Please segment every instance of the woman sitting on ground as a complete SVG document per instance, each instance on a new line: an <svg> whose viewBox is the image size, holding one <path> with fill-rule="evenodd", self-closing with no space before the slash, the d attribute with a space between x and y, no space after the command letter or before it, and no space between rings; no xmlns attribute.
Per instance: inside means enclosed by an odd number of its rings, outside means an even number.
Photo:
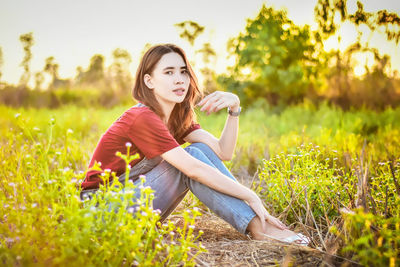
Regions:
<svg viewBox="0 0 400 267"><path fill-rule="evenodd" d="M116 156L116 152L127 153L126 143L132 143L131 154L138 153L140 158L130 163L131 167L129 177L135 184L139 184L139 175L146 175L145 186L150 186L154 191L153 209L160 209L162 221L173 211L189 190L205 205L240 232L244 234L249 232L254 239L261 240L270 237L288 242L307 243L303 236L290 231L281 221L268 213L259 197L253 191L239 183L221 161L230 160L233 156L238 134L240 107L240 100L235 94L217 91L203 98L197 105L208 114L227 108L228 112L225 126L219 140L196 123L194 109L196 101L202 96L195 75L183 50L171 44L153 46L144 55L137 70L133 96L139 103L129 109L117 120L112 125L101 138L94 152L89 165L90 168L97 162L101 162L101 167L115 172L122 182L125 178L125 162ZM98 188L102 180L99 176L101 171L89 170L85 179L81 185L83 192ZM179 146L186 142L191 144L185 148Z"/></svg>

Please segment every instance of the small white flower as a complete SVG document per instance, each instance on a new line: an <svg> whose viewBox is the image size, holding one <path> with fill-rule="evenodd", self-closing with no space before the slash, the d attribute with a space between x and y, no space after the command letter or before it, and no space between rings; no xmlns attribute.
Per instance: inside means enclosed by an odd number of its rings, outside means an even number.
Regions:
<svg viewBox="0 0 400 267"><path fill-rule="evenodd" d="M161 210L159 209L155 209L153 212L157 214L161 214Z"/></svg>
<svg viewBox="0 0 400 267"><path fill-rule="evenodd" d="M129 207L128 209L128 213L129 213L133 214L135 210L134 207Z"/></svg>
<svg viewBox="0 0 400 267"><path fill-rule="evenodd" d="M72 129L68 129L67 132L68 134L72 134L73 132L73 130Z"/></svg>
<svg viewBox="0 0 400 267"><path fill-rule="evenodd" d="M56 155L60 155L63 154L59 151L55 152Z"/></svg>
<svg viewBox="0 0 400 267"><path fill-rule="evenodd" d="M147 213L143 211L144 212L141 212L142 217L143 216L147 216Z"/></svg>
<svg viewBox="0 0 400 267"><path fill-rule="evenodd" d="M16 184L12 182L8 184L11 186L14 187L16 186Z"/></svg>
<svg viewBox="0 0 400 267"><path fill-rule="evenodd" d="M191 229L195 229L195 226L193 225L189 225L190 230Z"/></svg>
<svg viewBox="0 0 400 267"><path fill-rule="evenodd" d="M168 233L170 234L168 235L174 236L176 234L172 231Z"/></svg>
<svg viewBox="0 0 400 267"><path fill-rule="evenodd" d="M37 207L37 203L32 203L31 207L33 208Z"/></svg>
<svg viewBox="0 0 400 267"><path fill-rule="evenodd" d="M15 118L17 118L21 116L20 112L19 114L18 112L16 115L15 113Z"/></svg>
<svg viewBox="0 0 400 267"><path fill-rule="evenodd" d="M36 131L40 131L40 128L36 127L33 127L33 130Z"/></svg>
<svg viewBox="0 0 400 267"><path fill-rule="evenodd" d="M126 142L125 146L127 147L131 147L133 145L129 142Z"/></svg>

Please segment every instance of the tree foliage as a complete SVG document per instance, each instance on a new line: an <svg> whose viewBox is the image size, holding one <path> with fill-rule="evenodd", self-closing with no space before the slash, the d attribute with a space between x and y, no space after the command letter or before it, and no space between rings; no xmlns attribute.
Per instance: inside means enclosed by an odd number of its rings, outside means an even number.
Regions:
<svg viewBox="0 0 400 267"><path fill-rule="evenodd" d="M177 27L180 32L180 37L186 40L193 46L196 39L204 30L204 27L195 22L191 21L183 21L185 22L178 23L173 26Z"/></svg>
<svg viewBox="0 0 400 267"><path fill-rule="evenodd" d="M115 91L121 92L122 91L126 91L127 88L131 86L132 80L131 75L129 71L129 67L132 60L131 56L127 50L119 48L117 48L112 52L113 62L110 68L110 72L111 76L110 78L113 83L113 88L114 86Z"/></svg>
<svg viewBox="0 0 400 267"><path fill-rule="evenodd" d="M24 71L20 79L20 84L26 86L29 81L30 77L30 62L32 58L31 47L33 46L34 42L33 34L31 31L30 33L22 34L19 39L22 44L24 51L25 54L23 60L20 65L23 67Z"/></svg>
<svg viewBox="0 0 400 267"><path fill-rule="evenodd" d="M348 21L352 23L356 26L365 25L373 32L378 31L383 28L386 36L389 41L394 40L398 44L400 40L400 18L398 14L384 10L380 10L376 12L368 12L364 10L364 6L361 1L357 1L357 9L353 14L348 11L347 0L319 0L315 8L315 17L321 31L322 37L326 38L334 34L340 26L335 20L336 15L339 15L341 22ZM360 30L358 34L361 34Z"/></svg>
<svg viewBox="0 0 400 267"><path fill-rule="evenodd" d="M280 102L291 103L301 100L310 86L311 77L316 71L314 67L317 61L313 59L314 48L311 34L308 26L301 27L297 26L289 19L284 11L279 11L269 8L264 5L255 19L248 19L247 25L244 32L239 34L239 36L231 40L228 48L232 55L236 56L236 63L231 71L230 76L223 76L219 77L219 82L226 86L230 90L238 93L245 102L250 103L260 98L267 99L275 103Z"/></svg>
<svg viewBox="0 0 400 267"><path fill-rule="evenodd" d="M102 83L104 83L105 79L104 78L104 56L100 54L96 54L90 59L90 64L87 71L83 71L82 68L78 68L78 72L79 72L76 78L76 82L79 84L87 84L98 85Z"/></svg>

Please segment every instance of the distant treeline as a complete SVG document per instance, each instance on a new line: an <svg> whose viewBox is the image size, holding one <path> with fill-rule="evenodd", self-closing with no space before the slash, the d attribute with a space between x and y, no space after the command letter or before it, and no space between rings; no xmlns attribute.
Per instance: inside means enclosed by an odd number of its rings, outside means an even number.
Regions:
<svg viewBox="0 0 400 267"><path fill-rule="evenodd" d="M400 105L400 77L398 71L391 69L389 56L381 54L378 49L370 47L368 42L362 42L360 26L367 26L371 35L378 32L385 34L388 42L394 42L398 45L400 38L400 19L397 14L382 10L374 13L366 12L361 2L357 2L358 8L353 14L348 11L346 0L319 0L315 8L315 19L320 27L313 32L308 25L298 26L288 19L286 12L263 6L256 17L248 20L245 30L236 37L231 39L228 44L228 50L237 62L222 75L217 75L211 67L217 61L217 55L209 43L203 43L199 50L195 48L197 38L205 29L195 22L187 21L175 25L180 31L180 36L189 42L198 55L202 56L201 68L197 70L198 62L195 62L195 69L203 78L205 91L226 90L234 92L239 95L244 106L250 105L259 100L266 101L271 105L287 105L310 101L314 103L327 102L345 109L354 108L367 108L379 110ZM47 57L43 70L35 73L30 72L31 50L34 40L32 32L20 36L25 55L21 65L24 71L17 87L1 81L2 52L0 46L0 104L13 106L50 107L55 108L65 104L111 106L131 101L130 90L133 84L133 78L128 70L132 59L129 52L123 49L115 49L112 54L113 62L109 67L104 67L104 56L97 54L92 57L88 69L78 67L76 77L68 79L60 79L58 72L59 66L54 57ZM357 40L344 51L337 50L325 51L323 43L327 38L337 35L337 31L344 22L351 22L359 32ZM354 76L357 55L372 56L374 63L372 67L365 66L365 74L361 77ZM337 23L334 17L341 17L341 22Z"/></svg>

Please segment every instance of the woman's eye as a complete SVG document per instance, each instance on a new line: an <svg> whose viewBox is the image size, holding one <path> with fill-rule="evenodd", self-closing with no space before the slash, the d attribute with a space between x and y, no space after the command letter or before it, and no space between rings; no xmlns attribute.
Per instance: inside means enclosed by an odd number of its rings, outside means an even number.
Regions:
<svg viewBox="0 0 400 267"><path fill-rule="evenodd" d="M188 74L188 71L186 70L182 70L181 73L184 74Z"/></svg>
<svg viewBox="0 0 400 267"><path fill-rule="evenodd" d="M174 73L171 71L167 71L166 74L171 75Z"/></svg>

